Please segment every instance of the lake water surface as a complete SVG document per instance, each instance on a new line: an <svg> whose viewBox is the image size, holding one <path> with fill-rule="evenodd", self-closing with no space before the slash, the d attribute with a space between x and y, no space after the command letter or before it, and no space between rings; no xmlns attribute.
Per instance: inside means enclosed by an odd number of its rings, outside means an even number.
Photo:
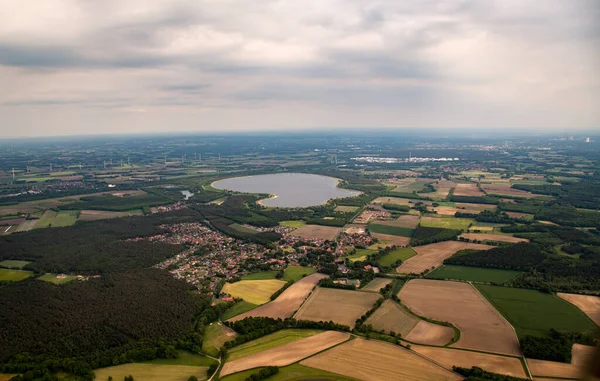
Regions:
<svg viewBox="0 0 600 381"><path fill-rule="evenodd" d="M333 198L340 198L356 196L361 192L337 188L338 180L330 177L310 174L296 173L283 173L281 174L274 174L240 177L221 180L214 182L212 186L218 189L249 193L265 193L277 196L276 197L262 200L261 204L265 206L274 207L305 207L323 204Z"/></svg>

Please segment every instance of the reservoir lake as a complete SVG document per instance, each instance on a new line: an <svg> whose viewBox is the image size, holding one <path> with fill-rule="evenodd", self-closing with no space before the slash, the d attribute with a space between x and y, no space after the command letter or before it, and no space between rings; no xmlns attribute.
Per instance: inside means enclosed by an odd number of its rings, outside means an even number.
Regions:
<svg viewBox="0 0 600 381"><path fill-rule="evenodd" d="M286 207L290 208L314 206L324 204L330 199L350 197L359 195L362 192L338 188L338 180L330 177L318 175L299 173L283 173L279 174L274 174L239 177L221 180L215 182L211 185L217 189L248 193L266 193L275 196L260 201L261 204L268 207Z"/></svg>

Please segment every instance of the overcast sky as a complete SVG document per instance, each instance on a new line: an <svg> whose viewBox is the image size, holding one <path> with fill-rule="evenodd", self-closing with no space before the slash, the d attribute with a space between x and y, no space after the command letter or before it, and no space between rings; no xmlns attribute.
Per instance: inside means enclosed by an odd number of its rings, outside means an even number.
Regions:
<svg viewBox="0 0 600 381"><path fill-rule="evenodd" d="M453 129L468 132L483 128L538 132L600 129L600 1L596 0L297 0L278 1L272 0L126 0L0 0L0 137L77 134L237 130L380 127Z"/></svg>

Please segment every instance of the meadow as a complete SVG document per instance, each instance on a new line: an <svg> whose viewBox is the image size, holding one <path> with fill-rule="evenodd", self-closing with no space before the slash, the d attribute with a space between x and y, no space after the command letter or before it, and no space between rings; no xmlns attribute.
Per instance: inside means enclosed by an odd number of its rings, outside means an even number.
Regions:
<svg viewBox="0 0 600 381"><path fill-rule="evenodd" d="M552 328L561 331L592 333L596 327L592 321L581 311L574 306L554 295L548 294L535 290L522 289L483 285L476 285L477 289L482 293L515 328L519 337L527 335L544 336Z"/></svg>
<svg viewBox="0 0 600 381"><path fill-rule="evenodd" d="M282 280L286 281L298 281L304 277L304 275L308 276L316 272L318 269L310 267L294 266L288 266L285 270Z"/></svg>
<svg viewBox="0 0 600 381"><path fill-rule="evenodd" d="M258 305L244 301L238 302L224 312L221 318L224 321L232 318L236 316L254 309L259 306Z"/></svg>
<svg viewBox="0 0 600 381"><path fill-rule="evenodd" d="M361 261L365 260L367 256L373 254L377 252L377 250L367 249L356 249L356 253L351 255L347 256L352 262L357 261Z"/></svg>
<svg viewBox="0 0 600 381"><path fill-rule="evenodd" d="M94 370L97 380L106 380L110 377L115 380L121 380L130 375L136 380L153 381L187 381L189 377L194 375L200 380L205 380L207 368L194 366L170 365L133 363L131 364L126 364L104 368Z"/></svg>
<svg viewBox="0 0 600 381"><path fill-rule="evenodd" d="M63 277L59 278L54 274L47 273L43 275L37 278L37 279L59 285L60 284L68 283L76 278L75 276L71 276L67 275Z"/></svg>
<svg viewBox="0 0 600 381"><path fill-rule="evenodd" d="M59 227L70 226L76 222L79 215L79 211L63 211L57 212L50 210L44 211L44 213L37 223L36 222L35 228Z"/></svg>
<svg viewBox="0 0 600 381"><path fill-rule="evenodd" d="M0 268L0 282L3 281L20 281L26 279L31 276L33 275L33 273L29 271L9 269L6 269Z"/></svg>
<svg viewBox="0 0 600 381"><path fill-rule="evenodd" d="M433 227L449 229L462 230L467 230L468 228L474 221L473 219L464 218L444 217L422 217L421 220L420 225L424 227Z"/></svg>
<svg viewBox="0 0 600 381"><path fill-rule="evenodd" d="M21 269L32 262L28 261L16 260L2 260L4 261L0 261L0 267L11 269Z"/></svg>
<svg viewBox="0 0 600 381"><path fill-rule="evenodd" d="M414 229L405 227L394 226L372 223L368 225L368 230L373 233L385 234L406 237L412 237Z"/></svg>
<svg viewBox="0 0 600 381"><path fill-rule="evenodd" d="M481 268L449 265L444 265L431 272L426 278L439 279L448 279L492 283L504 283L512 280L519 276L522 272L517 271L494 269Z"/></svg>
<svg viewBox="0 0 600 381"><path fill-rule="evenodd" d="M389 266L399 260L404 261L416 255L416 252L411 248L399 248L386 254L380 258L377 262L383 266Z"/></svg>
<svg viewBox="0 0 600 381"><path fill-rule="evenodd" d="M298 220L290 220L286 221L280 221L280 225L287 227L295 228L299 228L305 225L306 224L304 221Z"/></svg>
<svg viewBox="0 0 600 381"><path fill-rule="evenodd" d="M243 280L268 280L275 279L277 274L277 271L261 271L263 272L259 272L245 275L240 278Z"/></svg>
<svg viewBox="0 0 600 381"><path fill-rule="evenodd" d="M316 335L322 332L321 330L303 329L284 329L268 335L232 348L228 353L227 361L232 361L249 356L253 354L277 347L308 337Z"/></svg>
<svg viewBox="0 0 600 381"><path fill-rule="evenodd" d="M225 342L232 340L236 335L234 331L223 324L219 322L215 322L206 327L204 334L202 346L202 350L209 355L215 357L219 357L219 351Z"/></svg>

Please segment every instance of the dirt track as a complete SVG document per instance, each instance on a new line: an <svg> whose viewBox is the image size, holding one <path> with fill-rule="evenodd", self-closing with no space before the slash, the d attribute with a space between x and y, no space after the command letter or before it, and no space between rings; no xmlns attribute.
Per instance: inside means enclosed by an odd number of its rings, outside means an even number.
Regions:
<svg viewBox="0 0 600 381"><path fill-rule="evenodd" d="M243 319L247 317L270 317L275 319L279 318L284 319L293 315L295 311L299 308L319 281L319 280L327 277L325 274L315 273L304 278L296 282L288 288L275 300L245 313L236 316L228 321L235 321Z"/></svg>
<svg viewBox="0 0 600 381"><path fill-rule="evenodd" d="M349 334L335 331L328 331L320 334L267 350L236 360L226 363L221 371L220 376L224 376L230 374L262 366L286 366L345 341L350 337Z"/></svg>
<svg viewBox="0 0 600 381"><path fill-rule="evenodd" d="M397 272L407 274L414 273L418 274L433 267L437 267L441 265L443 261L453 255L457 252L464 249L483 250L487 250L493 248L492 246L456 241L447 241L437 243L413 247L417 255L410 258L404 262L397 268Z"/></svg>
<svg viewBox="0 0 600 381"><path fill-rule="evenodd" d="M400 291L399 297L414 313L440 321L447 321L455 325L461 332L461 339L451 346L462 348L520 356L519 344L514 330L510 325L487 301L483 296L468 283L460 282L416 279L408 282Z"/></svg>

